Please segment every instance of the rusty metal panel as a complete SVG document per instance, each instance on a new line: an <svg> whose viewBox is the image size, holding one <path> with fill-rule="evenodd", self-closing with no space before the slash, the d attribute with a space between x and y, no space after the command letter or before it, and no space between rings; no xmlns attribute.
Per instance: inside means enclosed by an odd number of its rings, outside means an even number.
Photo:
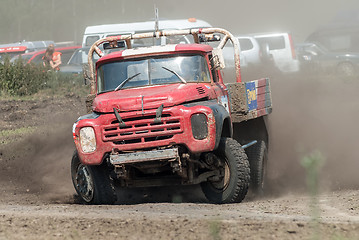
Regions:
<svg viewBox="0 0 359 240"><path fill-rule="evenodd" d="M175 160L179 158L178 148L172 148L170 149L159 150L147 151L135 152L131 153L117 154L111 154L110 157L110 162L115 165L118 164L135 163L139 162L143 162L159 160Z"/></svg>
<svg viewBox="0 0 359 240"><path fill-rule="evenodd" d="M272 111L272 100L271 95L270 82L268 78L261 79L243 83L232 83L226 84L230 98L231 104L231 108L232 122L238 122L245 121L262 116L270 114Z"/></svg>
<svg viewBox="0 0 359 240"><path fill-rule="evenodd" d="M228 88L228 92L230 103L231 112L232 118L232 122L240 122L242 117L248 110L246 95L245 83L239 83L235 82L237 83L230 83L226 84L227 90Z"/></svg>

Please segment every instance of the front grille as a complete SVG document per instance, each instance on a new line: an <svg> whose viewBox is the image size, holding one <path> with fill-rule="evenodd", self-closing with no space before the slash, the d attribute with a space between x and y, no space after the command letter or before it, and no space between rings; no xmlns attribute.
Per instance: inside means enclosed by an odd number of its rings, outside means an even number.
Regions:
<svg viewBox="0 0 359 240"><path fill-rule="evenodd" d="M173 137L176 134L183 132L181 121L180 117L173 117L168 114L163 114L160 122L155 122L155 115L151 115L136 117L124 118L123 120L126 126L121 126L115 117L111 122L111 124L103 126L102 131L103 141L110 141L114 143L119 145L126 144L131 144L151 142L169 139Z"/></svg>

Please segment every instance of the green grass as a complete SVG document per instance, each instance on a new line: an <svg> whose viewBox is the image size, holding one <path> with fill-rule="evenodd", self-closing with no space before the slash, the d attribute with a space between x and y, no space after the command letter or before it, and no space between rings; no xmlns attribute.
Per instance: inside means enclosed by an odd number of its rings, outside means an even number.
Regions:
<svg viewBox="0 0 359 240"><path fill-rule="evenodd" d="M55 86L39 90L38 92L30 95L11 95L4 91L0 91L0 100L14 100L29 101L43 99L51 97L52 98L56 98L67 97L73 95L75 95L81 97L85 97L89 94L90 90L90 86L89 85L85 85L69 83L62 83L62 84L55 87Z"/></svg>
<svg viewBox="0 0 359 240"><path fill-rule="evenodd" d="M22 136L33 133L34 132L36 128L34 127L21 127L23 128L19 128L11 130L4 130L0 131L0 143L3 144L8 144L14 142L15 142L15 140L11 138L17 136Z"/></svg>
<svg viewBox="0 0 359 240"><path fill-rule="evenodd" d="M221 225L220 227L221 223L220 220L216 219L209 221L209 228L211 239L216 240L221 240L221 236L220 233Z"/></svg>
<svg viewBox="0 0 359 240"><path fill-rule="evenodd" d="M353 240L351 238L347 238L340 235L336 235L332 237L331 240Z"/></svg>
<svg viewBox="0 0 359 240"><path fill-rule="evenodd" d="M321 239L319 228L320 216L320 211L319 202L318 198L319 190L320 171L325 162L325 158L320 151L315 151L303 157L301 161L302 166L306 169L306 181L308 189L311 199L310 203L311 215L311 223L313 230L313 234L312 239L317 240Z"/></svg>

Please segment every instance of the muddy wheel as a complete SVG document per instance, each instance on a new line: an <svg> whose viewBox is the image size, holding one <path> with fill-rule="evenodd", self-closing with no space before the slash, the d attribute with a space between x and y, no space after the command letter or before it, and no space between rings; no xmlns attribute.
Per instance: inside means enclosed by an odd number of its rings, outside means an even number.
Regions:
<svg viewBox="0 0 359 240"><path fill-rule="evenodd" d="M355 74L355 69L353 65L354 64L352 64L348 62L342 62L344 63L340 63L337 67L337 71L338 75L346 77L353 77Z"/></svg>
<svg viewBox="0 0 359 240"><path fill-rule="evenodd" d="M117 199L114 187L107 168L103 165L95 166L85 165L81 163L78 156L77 151L75 151L72 158L71 167L71 172L73 184L77 193L80 197L81 201L87 204L113 204Z"/></svg>
<svg viewBox="0 0 359 240"><path fill-rule="evenodd" d="M268 155L267 150L266 143L263 141L259 141L254 145L252 146L247 148L246 151L250 165L251 175L251 183L250 187L251 189L255 194L260 196L264 194L265 187L267 160Z"/></svg>
<svg viewBox="0 0 359 240"><path fill-rule="evenodd" d="M249 163L246 155L244 151L241 147L239 143L233 139L229 138L222 138L220 142L219 146L215 153L217 157L221 160L222 165L220 168L221 175L220 179L210 180L206 182L201 183L202 190L209 201L215 203L237 203L242 201L246 195L248 190L250 179L250 172Z"/></svg>

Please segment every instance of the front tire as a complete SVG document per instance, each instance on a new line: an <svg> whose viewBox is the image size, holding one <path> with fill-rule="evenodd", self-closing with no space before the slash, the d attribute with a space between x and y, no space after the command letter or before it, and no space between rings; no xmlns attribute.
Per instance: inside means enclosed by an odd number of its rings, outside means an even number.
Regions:
<svg viewBox="0 0 359 240"><path fill-rule="evenodd" d="M231 138L222 138L219 145L218 149L215 151L215 155L219 158L222 165L221 169L222 175L219 180L213 181L209 180L206 182L201 183L201 185L203 192L209 201L215 203L238 203L242 201L245 197L247 193L250 181L250 172L249 163L246 155L240 144L235 140Z"/></svg>
<svg viewBox="0 0 359 240"><path fill-rule="evenodd" d="M102 164L97 166L85 165L81 163L78 156L77 151L75 151L72 160L71 165L71 169L72 181L76 191L80 198L83 203L90 204L113 204L117 199L114 186L112 181L110 178L110 174L106 166Z"/></svg>

